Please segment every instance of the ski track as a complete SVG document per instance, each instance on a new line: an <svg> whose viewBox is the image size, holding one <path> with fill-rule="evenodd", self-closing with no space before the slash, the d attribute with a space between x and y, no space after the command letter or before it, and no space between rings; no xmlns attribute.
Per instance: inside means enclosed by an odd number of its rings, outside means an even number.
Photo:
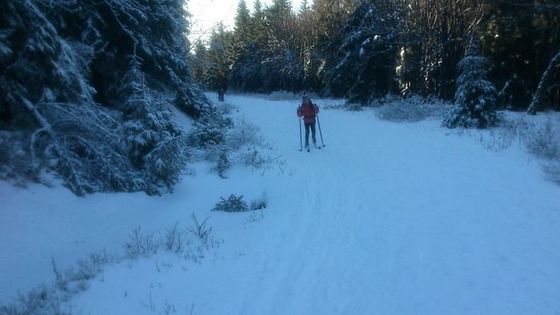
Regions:
<svg viewBox="0 0 560 315"><path fill-rule="evenodd" d="M233 172L230 180L220 182L207 204L199 200L195 205L203 209L244 181L255 181L254 189L267 191L269 205L263 220L244 228L238 215L214 213L212 219L217 234L225 239L223 245L199 264L176 263L166 271L154 273L152 260L138 262L136 268L129 265L111 268L71 305L75 314L151 314L156 312L138 304L148 297L175 303L178 312L188 313L194 305L193 314L465 314L560 314L560 188L544 180L537 165L519 147L499 152L487 152L474 139L450 134L433 121L410 124L396 124L378 120L372 111L352 112L324 109L325 102L318 99L325 149L299 152L299 128L296 114L297 102L276 101L229 95L225 101L238 107L247 121L258 125L264 137L286 161L285 175L274 171L239 179ZM178 187L174 197L160 200L155 204L186 204L198 195L186 183ZM214 184L204 182L199 192ZM173 217L158 223L175 222Z"/></svg>
<svg viewBox="0 0 560 315"><path fill-rule="evenodd" d="M551 210L545 216L558 223L559 188L547 183L543 184L537 169L521 160L508 160L497 153L480 150L479 143L446 135L432 122L407 125L392 124L375 119L372 112L355 113L322 110L321 116L326 148L308 153L297 151L298 133L294 107L284 107L277 102L263 101L249 109L243 97L231 97L230 102L240 106L246 111L250 122L264 122L258 125L296 171L292 180L296 186L296 199L300 206L294 214L298 221L287 244L274 248L281 259L270 272L273 278L256 285L254 294L264 298L253 301L251 314L451 314L465 313L500 314L552 313L560 310L560 274L551 262L560 263L557 241L559 235L549 223L534 219L532 206L540 211ZM526 232L537 228L536 224L543 224L547 235L528 236ZM496 170L474 162L499 159ZM273 110L277 119L261 120ZM342 123L337 118L352 119L352 125ZM526 184L545 189L541 191L527 189ZM279 138L277 130L287 130ZM293 120L294 124L283 122Z"/></svg>

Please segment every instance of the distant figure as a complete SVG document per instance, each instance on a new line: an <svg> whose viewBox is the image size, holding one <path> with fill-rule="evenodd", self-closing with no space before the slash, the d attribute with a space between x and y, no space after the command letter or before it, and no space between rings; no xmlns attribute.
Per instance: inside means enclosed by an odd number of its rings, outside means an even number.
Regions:
<svg viewBox="0 0 560 315"><path fill-rule="evenodd" d="M225 89L221 87L219 88L218 89L218 98L220 102L224 102L225 98L224 99Z"/></svg>
<svg viewBox="0 0 560 315"><path fill-rule="evenodd" d="M312 140L315 147L317 147L316 142L316 135L315 120L316 116L319 112L319 107L311 102L310 98L304 93L303 97L302 104L298 107L297 112L298 117L303 117L305 128L305 149L309 152L309 132L311 129Z"/></svg>

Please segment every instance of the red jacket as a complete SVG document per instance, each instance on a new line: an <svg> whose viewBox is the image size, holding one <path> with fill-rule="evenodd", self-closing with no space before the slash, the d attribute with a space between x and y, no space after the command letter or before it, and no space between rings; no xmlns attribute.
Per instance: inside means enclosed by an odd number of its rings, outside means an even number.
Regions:
<svg viewBox="0 0 560 315"><path fill-rule="evenodd" d="M319 107L316 105L309 102L308 106L304 103L298 107L297 112L298 117L303 117L304 122L308 124L312 124L315 123L315 117L319 112Z"/></svg>

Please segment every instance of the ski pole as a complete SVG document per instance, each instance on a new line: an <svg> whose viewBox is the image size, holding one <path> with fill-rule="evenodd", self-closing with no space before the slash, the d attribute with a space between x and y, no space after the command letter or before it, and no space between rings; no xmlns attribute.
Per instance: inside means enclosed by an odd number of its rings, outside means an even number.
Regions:
<svg viewBox="0 0 560 315"><path fill-rule="evenodd" d="M323 138L321 128L319 117L319 115L316 116L319 130L320 135L321 143L323 147L327 147L326 146L323 141Z"/></svg>
<svg viewBox="0 0 560 315"><path fill-rule="evenodd" d="M300 142L300 147L299 151L302 151L303 148L302 143L302 133L301 118L298 117L299 124L299 128Z"/></svg>

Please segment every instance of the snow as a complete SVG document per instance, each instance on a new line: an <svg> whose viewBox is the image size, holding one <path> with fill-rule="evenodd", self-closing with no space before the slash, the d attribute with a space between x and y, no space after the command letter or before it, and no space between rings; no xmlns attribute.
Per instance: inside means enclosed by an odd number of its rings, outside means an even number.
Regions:
<svg viewBox="0 0 560 315"><path fill-rule="evenodd" d="M226 101L238 107L244 119L259 126L263 136L283 162L262 171L236 166L225 181L209 171L211 166L201 163L192 166L197 175L185 177L172 194L151 198L141 193L96 194L80 198L63 189L32 186L28 189L14 188L0 181L1 208L0 213L0 302L11 302L16 293L53 279L50 261L52 256L59 266L69 266L77 259L99 249L118 250L134 228L140 225L144 231L159 231L177 222L189 225L191 212L208 219L215 235L224 242L196 262L169 254L119 263L92 280L88 289L66 305L75 314L150 314L155 313L226 314L554 314L560 311L560 187L544 179L537 161L517 146L497 152L485 150L475 137L466 137L439 127L441 122L433 120L403 124L380 121L373 111L350 112L324 109L326 105L339 105L339 100L314 100L321 108L320 120L326 148L299 153L299 128L295 112L298 102L226 95ZM253 213L226 213L209 211L220 198L233 194L243 194L248 201L266 195L268 207L256 221Z"/></svg>

